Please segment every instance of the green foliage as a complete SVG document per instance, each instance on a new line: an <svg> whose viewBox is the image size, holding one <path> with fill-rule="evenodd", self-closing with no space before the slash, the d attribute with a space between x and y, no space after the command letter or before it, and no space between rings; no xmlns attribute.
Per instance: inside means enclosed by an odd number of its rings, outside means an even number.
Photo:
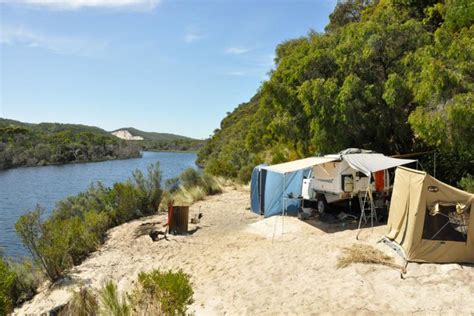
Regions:
<svg viewBox="0 0 474 316"><path fill-rule="evenodd" d="M86 191L59 202L48 219L42 222L43 210L38 207L34 210L20 217L15 227L25 246L40 265L47 276L53 282L61 278L68 269L80 263L103 243L107 230L112 227L142 216L153 214L158 211L162 196L161 182L161 175L158 163L149 167L147 176L136 170L132 179L122 183L117 183L111 188L107 188L100 184L93 185Z"/></svg>
<svg viewBox="0 0 474 316"><path fill-rule="evenodd" d="M0 248L0 315L7 315L12 311L15 306L29 299L34 295L40 279L36 279L35 271L36 269L32 267L30 262L26 260L22 262L16 262L5 259Z"/></svg>
<svg viewBox="0 0 474 316"><path fill-rule="evenodd" d="M22 166L34 166L50 164L61 164L75 162L95 161L111 159L122 159L140 156L140 147L133 143L120 140L99 128L80 125L49 123L29 124L0 118L0 169L12 168Z"/></svg>
<svg viewBox="0 0 474 316"><path fill-rule="evenodd" d="M158 270L154 270L148 273L141 272L138 277L138 283L130 298L136 311L140 314L184 315L186 315L187 308L193 301L193 290L188 275L181 271L175 272L170 271L164 272Z"/></svg>
<svg viewBox="0 0 474 316"><path fill-rule="evenodd" d="M131 308L125 295L121 296L119 295L116 284L112 281L107 281L103 286L99 293L99 298L101 305L101 314L109 316L127 316L131 314Z"/></svg>
<svg viewBox="0 0 474 316"><path fill-rule="evenodd" d="M179 178L182 184L185 188L188 188L200 185L202 180L200 174L196 169L192 168L188 168L180 174Z"/></svg>
<svg viewBox="0 0 474 316"><path fill-rule="evenodd" d="M328 33L329 32L333 31L347 24L360 21L362 15L362 11L373 1L367 0L346 0L344 1L338 1L334 10L329 17L329 23L325 29Z"/></svg>
<svg viewBox="0 0 474 316"><path fill-rule="evenodd" d="M10 268L5 260L0 256L0 315L5 315L11 312L13 308L15 301L14 303L13 297L14 283L16 279L16 275Z"/></svg>
<svg viewBox="0 0 474 316"><path fill-rule="evenodd" d="M466 177L462 178L459 184L459 186L465 190L466 191L472 193L474 193L474 178L473 176L468 174Z"/></svg>
<svg viewBox="0 0 474 316"><path fill-rule="evenodd" d="M222 120L221 125L198 154L198 162L211 174L248 181L253 167L261 162L274 163L320 154L334 153L349 147L371 149L388 155L433 150L438 152L437 176L454 185L473 168L472 103L474 87L474 27L472 23L471 4L467 5L461 0L444 1L430 0L386 0L374 1L350 0L337 3L325 33L311 32L306 36L284 42L276 47L275 67L252 100L239 106ZM455 14L462 15L457 25Z"/></svg>
<svg viewBox="0 0 474 316"><path fill-rule="evenodd" d="M204 199L205 196L217 194L222 192L221 186L215 177L205 172L198 171L192 168L188 168L177 177L169 180L165 184L168 191L167 191L162 200L161 209L166 211L168 204L173 201L175 205L190 205L195 202Z"/></svg>
<svg viewBox="0 0 474 316"><path fill-rule="evenodd" d="M25 258L20 261L9 261L8 263L12 272L16 274L16 279L14 285L14 291L13 295L14 301L16 306L32 298L36 294L36 290L44 280L43 274L39 267L29 258Z"/></svg>
<svg viewBox="0 0 474 316"><path fill-rule="evenodd" d="M445 23L447 27L452 30L458 30L464 27L470 27L474 22L474 6L472 0L446 0L446 4Z"/></svg>

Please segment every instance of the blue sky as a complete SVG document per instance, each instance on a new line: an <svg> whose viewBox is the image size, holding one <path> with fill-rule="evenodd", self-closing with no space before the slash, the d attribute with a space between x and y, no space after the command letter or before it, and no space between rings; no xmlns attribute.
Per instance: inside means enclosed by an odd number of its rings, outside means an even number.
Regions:
<svg viewBox="0 0 474 316"><path fill-rule="evenodd" d="M98 126L108 130L131 126L147 131L168 132L199 138L207 138L218 125L226 113L252 97L273 66L273 58L276 45L282 41L304 35L311 29L322 31L337 0L233 0L182 1L173 0L0 0L0 116L28 122L53 122L76 123Z"/></svg>

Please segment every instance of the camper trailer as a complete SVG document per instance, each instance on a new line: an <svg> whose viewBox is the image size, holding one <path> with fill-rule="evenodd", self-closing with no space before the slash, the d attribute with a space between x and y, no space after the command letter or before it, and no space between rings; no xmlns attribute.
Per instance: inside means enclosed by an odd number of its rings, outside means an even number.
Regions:
<svg viewBox="0 0 474 316"><path fill-rule="evenodd" d="M334 155L328 155L320 157L310 157L270 166L257 166L252 173L251 188L252 211L267 216L283 214L296 206L298 209L302 208L305 213L311 213L313 208L322 213L328 209L328 203L336 203L340 201L347 201L351 202L353 198L358 198L361 211L367 209L367 203L370 202L370 209L387 206L391 184L390 170L398 166L415 162L415 160L392 158L370 151L350 148Z"/></svg>
<svg viewBox="0 0 474 316"><path fill-rule="evenodd" d="M373 154L374 158L380 155L373 152L359 149L348 149L335 155L327 155L323 157L333 158L335 160L322 164L315 165L311 168L308 176L303 180L302 191L302 196L306 205L310 205L317 209L318 212L323 213L328 209L328 204L346 200L350 201L354 198L365 194L369 188L372 192L374 197L374 201L377 207L382 207L388 203L388 197L392 186L389 171L388 169L381 170L369 175L351 166L351 160L349 155L360 154ZM370 159L371 155L365 155Z"/></svg>

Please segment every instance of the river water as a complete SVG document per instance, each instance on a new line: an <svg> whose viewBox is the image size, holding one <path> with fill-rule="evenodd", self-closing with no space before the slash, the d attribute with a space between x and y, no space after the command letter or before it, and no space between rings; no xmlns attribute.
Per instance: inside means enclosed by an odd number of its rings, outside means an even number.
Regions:
<svg viewBox="0 0 474 316"><path fill-rule="evenodd" d="M195 167L196 153L155 152L144 152L142 157L133 159L63 165L12 169L0 171L0 245L3 249L5 255L17 258L28 255L27 251L22 247L21 243L14 230L14 225L19 216L32 209L38 204L43 207L49 212L54 208L56 202L68 196L74 195L88 188L91 183L99 181L108 186L125 180L130 177L134 170L139 169L145 173L148 165L159 161L163 180L176 176L188 167Z"/></svg>

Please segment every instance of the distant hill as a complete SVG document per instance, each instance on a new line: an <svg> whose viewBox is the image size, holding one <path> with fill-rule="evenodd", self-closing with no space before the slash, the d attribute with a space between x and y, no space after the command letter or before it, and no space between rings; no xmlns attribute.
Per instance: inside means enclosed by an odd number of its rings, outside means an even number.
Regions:
<svg viewBox="0 0 474 316"><path fill-rule="evenodd" d="M126 128L121 128L111 132L113 133L118 131L122 131L126 130L127 131L134 136L139 136L143 138L145 139L143 140L158 141L164 141L185 140L197 140L195 139L179 135L167 133L149 132L142 131L132 127L124 127Z"/></svg>
<svg viewBox="0 0 474 316"><path fill-rule="evenodd" d="M132 127L125 127L113 131L110 133L122 139L126 139L142 145L144 149L149 150L190 151L198 151L205 143L205 141L168 133L146 132ZM141 140L137 138L142 138Z"/></svg>
<svg viewBox="0 0 474 316"><path fill-rule="evenodd" d="M140 145L118 139L106 131L97 127L74 124L46 123L35 124L0 118L0 169L27 166L33 166L69 163L131 158L140 156Z"/></svg>

